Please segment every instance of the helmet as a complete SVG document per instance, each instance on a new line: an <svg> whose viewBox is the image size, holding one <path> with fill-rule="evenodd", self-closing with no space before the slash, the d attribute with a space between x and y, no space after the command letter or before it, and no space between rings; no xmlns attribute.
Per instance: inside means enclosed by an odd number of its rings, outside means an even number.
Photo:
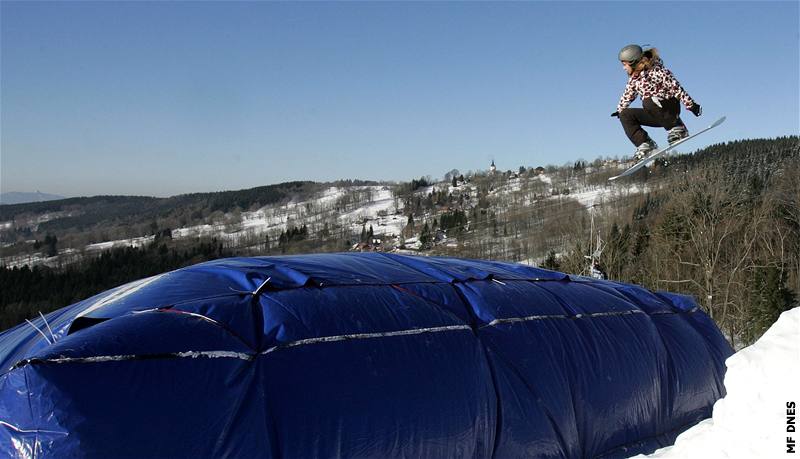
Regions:
<svg viewBox="0 0 800 459"><path fill-rule="evenodd" d="M643 50L641 46L633 44L623 47L619 53L619 60L623 62L628 62L632 64L637 62L641 59L643 54Z"/></svg>

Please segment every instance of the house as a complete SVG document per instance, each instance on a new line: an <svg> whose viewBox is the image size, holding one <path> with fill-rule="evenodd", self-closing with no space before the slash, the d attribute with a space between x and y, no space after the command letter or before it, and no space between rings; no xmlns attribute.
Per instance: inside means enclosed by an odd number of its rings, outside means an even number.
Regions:
<svg viewBox="0 0 800 459"><path fill-rule="evenodd" d="M368 240L363 242L359 242L355 244L351 247L351 251L359 252L382 251L383 247L383 237L373 237Z"/></svg>

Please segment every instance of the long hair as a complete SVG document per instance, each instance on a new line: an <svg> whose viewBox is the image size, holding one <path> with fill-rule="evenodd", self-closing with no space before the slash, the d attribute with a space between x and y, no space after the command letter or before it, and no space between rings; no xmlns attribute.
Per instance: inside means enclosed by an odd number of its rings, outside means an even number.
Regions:
<svg viewBox="0 0 800 459"><path fill-rule="evenodd" d="M652 48L644 51L642 58L635 65L632 70L632 74L636 75L642 72L642 71L652 69L660 60L660 56L658 51L656 48Z"/></svg>

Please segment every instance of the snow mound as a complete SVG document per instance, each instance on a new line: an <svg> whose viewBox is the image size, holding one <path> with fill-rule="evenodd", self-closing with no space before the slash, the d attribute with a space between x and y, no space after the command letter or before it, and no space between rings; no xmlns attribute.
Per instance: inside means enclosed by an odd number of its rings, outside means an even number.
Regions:
<svg viewBox="0 0 800 459"><path fill-rule="evenodd" d="M797 442L800 438L797 433L787 432L787 402L795 402L794 412L798 411L800 400L800 307L783 313L775 324L754 344L741 350L726 360L727 371L725 376L726 396L714 405L712 418L705 420L678 436L674 446L661 449L648 456L639 455L635 457L676 458L787 458L787 435Z"/></svg>

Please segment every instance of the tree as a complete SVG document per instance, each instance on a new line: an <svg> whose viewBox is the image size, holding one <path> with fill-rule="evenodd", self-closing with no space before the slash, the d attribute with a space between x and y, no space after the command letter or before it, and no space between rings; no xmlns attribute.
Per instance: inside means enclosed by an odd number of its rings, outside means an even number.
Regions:
<svg viewBox="0 0 800 459"><path fill-rule="evenodd" d="M45 252L48 257L52 257L58 255L57 244L58 240L56 236L48 233L44 240L44 244Z"/></svg>
<svg viewBox="0 0 800 459"><path fill-rule="evenodd" d="M451 231L457 233L463 230L466 226L468 222L466 213L460 210L456 210L452 212L442 214L440 218L439 225L441 229Z"/></svg>
<svg viewBox="0 0 800 459"><path fill-rule="evenodd" d="M550 250L545 258L545 259L541 266L542 268L551 270L556 271L560 271L561 268L557 256L556 252L554 250Z"/></svg>
<svg viewBox="0 0 800 459"><path fill-rule="evenodd" d="M728 330L731 340L738 333L738 327L735 322L743 307L742 298L734 293L737 281L742 269L747 266L755 243L764 225L767 209L749 200L745 189L722 168L709 168L685 179L679 188L684 190L670 200L666 215L670 217L656 234L661 247L665 245L670 257L686 269L680 270L680 276L668 276L667 283L679 282L693 285L705 309L712 318L728 325Z"/></svg>
<svg viewBox="0 0 800 459"><path fill-rule="evenodd" d="M457 177L460 173L457 169L452 169L444 175L444 180L445 182L450 181L452 177L453 178Z"/></svg>
<svg viewBox="0 0 800 459"><path fill-rule="evenodd" d="M625 224L621 232L618 225L615 221L605 239L606 243L603 249L600 259L601 264L606 267L606 271L609 279L622 279L626 268L629 262L629 248L630 228L629 224Z"/></svg>
<svg viewBox="0 0 800 459"><path fill-rule="evenodd" d="M795 294L786 287L786 271L776 266L755 268L749 284L750 296L750 307L748 311L749 327L746 328L746 342L755 342L770 326L776 322L782 312L792 309L795 303Z"/></svg>
<svg viewBox="0 0 800 459"><path fill-rule="evenodd" d="M563 272L584 275L588 275L587 269L588 265L588 261L586 257L588 250L584 249L582 241L578 240L574 245L572 249L562 256L559 262Z"/></svg>
<svg viewBox="0 0 800 459"><path fill-rule="evenodd" d="M414 231L415 233L415 224L414 220L413 213L409 213L406 227L404 229L405 233L410 237L413 237Z"/></svg>
<svg viewBox="0 0 800 459"><path fill-rule="evenodd" d="M431 237L430 230L429 226L427 222L425 222L419 239L421 243L423 248L427 248L428 247L430 243L432 238Z"/></svg>

